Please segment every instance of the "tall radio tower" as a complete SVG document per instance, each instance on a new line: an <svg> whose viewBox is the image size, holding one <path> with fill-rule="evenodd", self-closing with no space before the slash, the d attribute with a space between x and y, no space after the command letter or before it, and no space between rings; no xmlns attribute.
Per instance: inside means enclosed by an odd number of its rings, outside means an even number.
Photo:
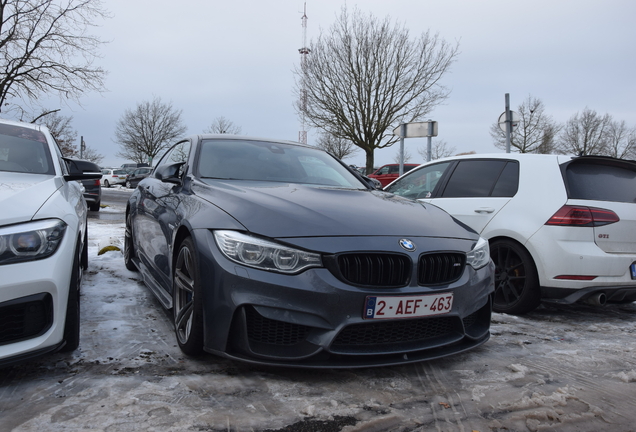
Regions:
<svg viewBox="0 0 636 432"><path fill-rule="evenodd" d="M299 142L303 144L307 144L307 134L305 122L306 102L307 93L305 87L305 77L303 76L301 80L300 96L299 105L301 113L301 129L299 133ZM298 49L301 56L301 70L304 75L306 66L306 56L311 52L306 43L307 35L306 36L307 28L306 2L305 1L303 15L301 19L303 31L302 38L302 48Z"/></svg>

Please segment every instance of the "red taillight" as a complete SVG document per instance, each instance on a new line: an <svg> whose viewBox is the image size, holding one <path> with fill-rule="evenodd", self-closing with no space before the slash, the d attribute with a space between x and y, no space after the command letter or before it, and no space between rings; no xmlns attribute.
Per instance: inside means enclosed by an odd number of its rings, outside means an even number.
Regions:
<svg viewBox="0 0 636 432"><path fill-rule="evenodd" d="M589 207L564 205L546 223L546 225L568 226L589 227L602 226L617 222L620 220L617 214L611 210Z"/></svg>

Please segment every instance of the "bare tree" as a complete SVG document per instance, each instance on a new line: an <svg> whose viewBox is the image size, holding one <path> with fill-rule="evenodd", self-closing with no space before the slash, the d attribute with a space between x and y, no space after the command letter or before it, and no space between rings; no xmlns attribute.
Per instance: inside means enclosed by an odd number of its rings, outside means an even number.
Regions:
<svg viewBox="0 0 636 432"><path fill-rule="evenodd" d="M411 161L412 157L412 155L409 150L405 147L404 149L403 158L403 162L406 163ZM400 164L400 151L398 150L395 155L393 161L394 159L394 163Z"/></svg>
<svg viewBox="0 0 636 432"><path fill-rule="evenodd" d="M116 139L121 149L117 156L139 163L150 162L169 145L171 141L184 134L186 129L181 120L182 110L174 110L171 103L163 103L160 98L155 97L152 101L147 101L140 103L132 110L126 110L123 116L117 122L115 133Z"/></svg>
<svg viewBox="0 0 636 432"><path fill-rule="evenodd" d="M556 135L560 128L550 115L546 114L543 102L540 99L529 96L518 108L519 120L519 124L516 129L512 132L510 144L512 150L516 149L520 153L553 153L555 150L555 143ZM505 150L507 146L506 141L506 135L497 122L490 127L490 134L494 141L495 147Z"/></svg>
<svg viewBox="0 0 636 432"><path fill-rule="evenodd" d="M327 132L321 132L319 135L315 146L330 153L341 160L356 153L358 149L353 143L345 139L333 135Z"/></svg>
<svg viewBox="0 0 636 432"><path fill-rule="evenodd" d="M610 132L612 121L610 114L601 115L586 107L581 113L577 113L568 120L563 129L559 138L559 150L563 153L569 153L579 155L607 155L610 138Z"/></svg>
<svg viewBox="0 0 636 432"><path fill-rule="evenodd" d="M87 146L85 150L83 151L82 158L86 160L88 160L97 164L100 164L104 157L104 156L98 153L97 152L97 151L92 148Z"/></svg>
<svg viewBox="0 0 636 432"><path fill-rule="evenodd" d="M59 113L60 109L52 110L44 110L30 122L45 125L57 142L63 155L67 157L79 157L99 164L103 160L104 156L100 154L95 150L86 146L83 151L78 149L74 142L76 141L78 133L71 125L73 118L72 116L64 116Z"/></svg>
<svg viewBox="0 0 636 432"><path fill-rule="evenodd" d="M456 152L456 148L453 146L449 147L445 140L435 140L433 139L431 143L431 156L430 161L446 157L452 156ZM427 161L428 151L427 146L422 148L418 149L418 153L420 154L424 161Z"/></svg>
<svg viewBox="0 0 636 432"><path fill-rule="evenodd" d="M607 155L612 157L626 159L636 159L636 128L629 129L626 125L625 121L611 121L609 128L609 134L607 148Z"/></svg>
<svg viewBox="0 0 636 432"><path fill-rule="evenodd" d="M73 119L73 116L64 116L60 114L59 109L51 111L45 110L32 121L35 123L41 124L47 127L57 142L63 155L69 157L77 156L78 151L75 142L77 138L77 131L70 126Z"/></svg>
<svg viewBox="0 0 636 432"><path fill-rule="evenodd" d="M316 41L311 42L309 48L311 53L302 64L295 69L296 80L295 93L300 98L295 110L312 126L329 131L337 137L348 140L365 151L366 157L366 169L371 171L374 161L374 150L391 146L399 139L391 133L398 124L422 119L436 106L448 97L450 91L439 83L458 54L458 44L451 45L440 38L427 32L415 39L411 38L408 30L403 26L393 24L388 17L381 21L370 15L364 15L356 8L350 16L345 5L336 21L327 32L322 32Z"/></svg>
<svg viewBox="0 0 636 432"><path fill-rule="evenodd" d="M212 123L208 128L204 130L204 133L217 134L241 134L241 127L236 125L231 121L222 116L214 119Z"/></svg>
<svg viewBox="0 0 636 432"><path fill-rule="evenodd" d="M542 154L555 154L560 152L558 142L558 135L563 126L556 123L549 123L544 126L541 144L536 149L533 153Z"/></svg>
<svg viewBox="0 0 636 432"><path fill-rule="evenodd" d="M0 107L6 111L23 103L28 104L36 102L41 95L57 95L62 99L78 100L86 91L103 91L104 69L94 65L98 49L103 43L99 38L88 33L89 29L94 26L99 20L108 17L99 0L0 0Z"/></svg>

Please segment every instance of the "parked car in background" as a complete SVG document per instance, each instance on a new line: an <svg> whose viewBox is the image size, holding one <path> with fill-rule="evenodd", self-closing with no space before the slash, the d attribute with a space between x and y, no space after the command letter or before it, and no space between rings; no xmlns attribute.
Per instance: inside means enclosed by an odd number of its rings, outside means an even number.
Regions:
<svg viewBox="0 0 636 432"><path fill-rule="evenodd" d="M152 172L152 168L148 167L139 168L135 169L132 173L128 175L126 182L126 187L130 189L131 188L136 188L139 182L148 176Z"/></svg>
<svg viewBox="0 0 636 432"><path fill-rule="evenodd" d="M118 184L125 185L128 175L125 170L121 169L116 169L109 168L105 169L102 169L101 174L102 172L101 183L102 185L108 188L109 187Z"/></svg>
<svg viewBox="0 0 636 432"><path fill-rule="evenodd" d="M46 127L34 124L0 120L0 238L0 367L16 363L58 350L73 351L78 347L80 334L80 305L79 294L83 269L87 268L87 208L79 181L99 178L100 174L83 174L72 161L63 159L60 150Z"/></svg>
<svg viewBox="0 0 636 432"><path fill-rule="evenodd" d="M531 311L543 301L564 304L585 301L597 304L631 302L636 301L636 162L597 156L574 157L561 155L496 154L458 156L427 163L403 176L384 189L388 192L438 206L489 240L491 256L496 266L497 283L494 300L494 311L517 314Z"/></svg>
<svg viewBox="0 0 636 432"><path fill-rule="evenodd" d="M149 167L151 166L147 163L123 163L120 168L126 170L131 169L135 169L141 167Z"/></svg>
<svg viewBox="0 0 636 432"><path fill-rule="evenodd" d="M399 164L389 164L381 167L366 177L377 179L381 184L383 188L393 181L399 176ZM403 174L420 165L417 164L406 164L406 162L403 166Z"/></svg>
<svg viewBox="0 0 636 432"><path fill-rule="evenodd" d="M124 257L127 269L140 271L144 282L165 308L173 310L177 343L187 355L208 352L252 363L283 365L287 367L361 367L408 363L459 353L483 344L489 337L494 272L487 241L434 206L427 206L374 189L342 163L324 151L294 143L236 136L204 135L181 139L161 158L152 175L141 181L127 203Z"/></svg>
<svg viewBox="0 0 636 432"><path fill-rule="evenodd" d="M92 162L84 160L73 160L74 167L73 168L83 173L88 173L98 175L98 177L87 180L82 180L81 182L84 188L84 197L90 211L99 211L101 203L101 170L99 166Z"/></svg>

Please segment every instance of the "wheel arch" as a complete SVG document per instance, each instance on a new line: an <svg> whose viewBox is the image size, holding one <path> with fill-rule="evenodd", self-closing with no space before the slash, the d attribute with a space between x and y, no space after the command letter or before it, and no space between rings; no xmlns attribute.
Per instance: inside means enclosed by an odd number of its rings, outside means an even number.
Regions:
<svg viewBox="0 0 636 432"><path fill-rule="evenodd" d="M542 297L539 275L539 271L536 264L537 260L524 244L513 238L505 236L499 236L488 239L491 250L491 256L496 267L494 307L496 306L497 300L496 296L501 284L501 289L506 291L506 286L513 288L507 292L516 293L517 300L508 307L502 306L497 312L516 314L524 314L533 310L539 305ZM499 264L493 255L494 247L495 242L502 242L504 248L516 248L518 252L512 251L520 260L525 258L517 253L526 255L525 259L530 259L529 266L524 265L523 267L526 273L521 277L528 282L523 283L525 287L521 292L512 287L512 283L518 287L518 285L508 280L508 270L502 273L503 279L499 280ZM504 294L504 301L508 300L507 295ZM516 268L518 264L513 264L512 268ZM510 249L507 250L506 258L510 252Z"/></svg>
<svg viewBox="0 0 636 432"><path fill-rule="evenodd" d="M492 246L493 242L498 241L509 241L513 242L521 248L525 250L531 258L535 267L535 272L540 273L537 267L537 263L540 262L526 245L515 238L503 235L499 235L488 239L489 243L489 246Z"/></svg>
<svg viewBox="0 0 636 432"><path fill-rule="evenodd" d="M174 270L177 258L177 252L185 238L192 237L191 231L187 226L181 225L175 234L173 243L172 263L172 273ZM195 243L194 245L196 248L197 246Z"/></svg>

